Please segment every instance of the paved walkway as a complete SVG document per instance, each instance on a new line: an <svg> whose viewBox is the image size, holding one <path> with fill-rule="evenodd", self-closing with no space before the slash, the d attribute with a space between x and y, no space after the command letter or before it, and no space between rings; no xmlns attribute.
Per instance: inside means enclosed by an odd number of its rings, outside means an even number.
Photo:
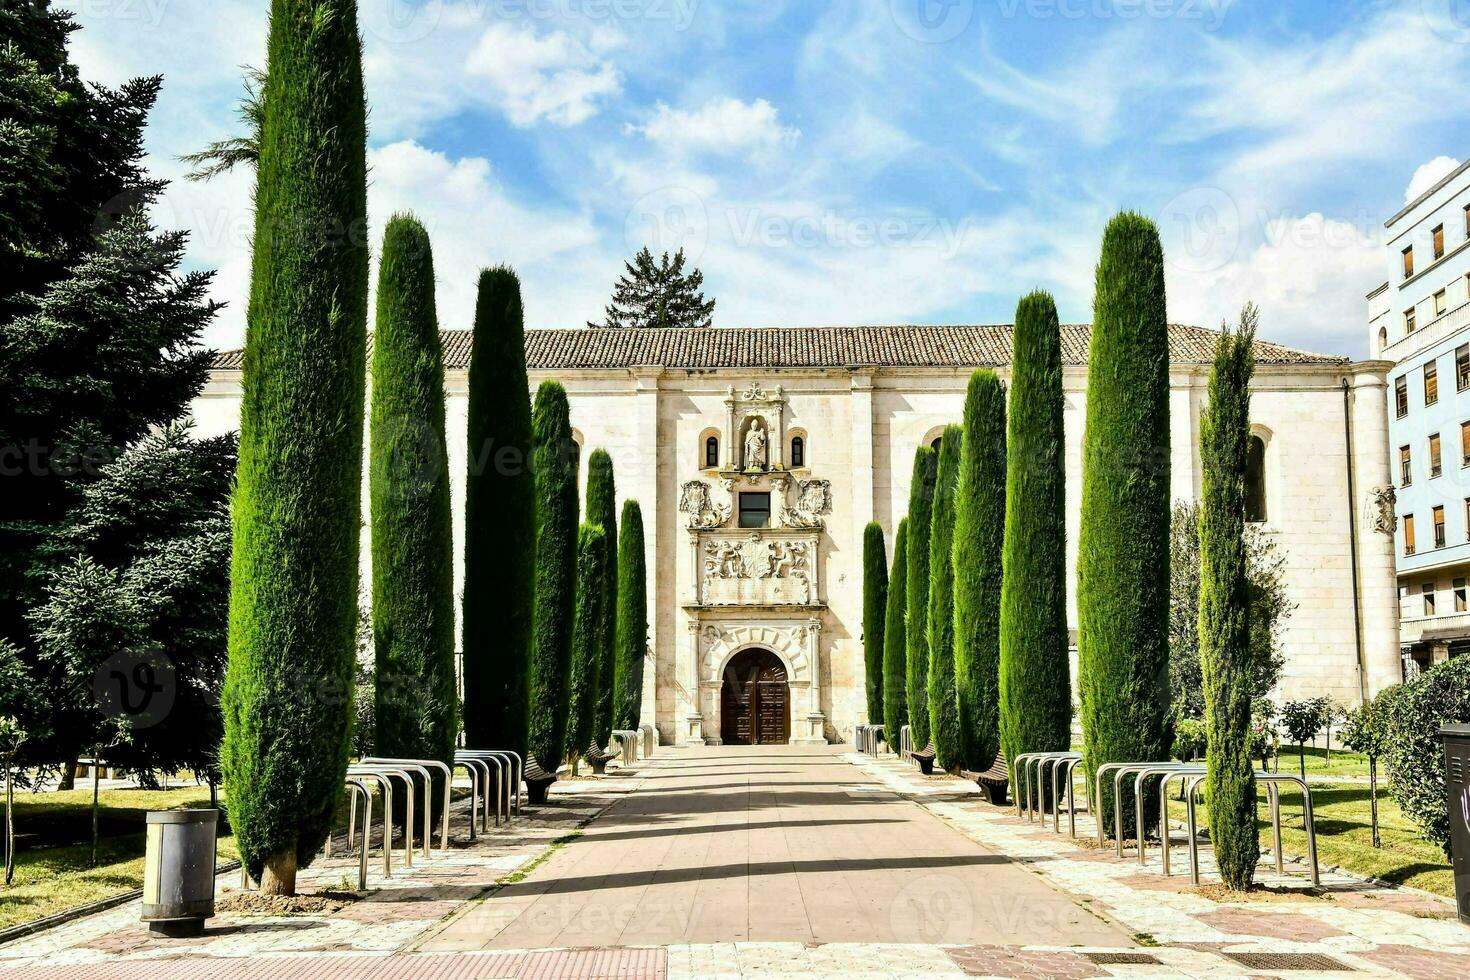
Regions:
<svg viewBox="0 0 1470 980"><path fill-rule="evenodd" d="M508 886L456 919L418 948L444 951L579 946L604 947L742 942L1129 945L1128 936L1006 857L981 847L916 803L906 801L845 760L839 748L731 747L681 751L646 762L640 789L591 825L574 845L561 850L523 882Z"/></svg>

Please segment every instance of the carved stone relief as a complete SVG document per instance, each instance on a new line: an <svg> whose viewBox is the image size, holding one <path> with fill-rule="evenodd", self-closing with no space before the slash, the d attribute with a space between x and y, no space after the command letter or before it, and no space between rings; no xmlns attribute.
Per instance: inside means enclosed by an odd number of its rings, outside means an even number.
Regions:
<svg viewBox="0 0 1470 980"><path fill-rule="evenodd" d="M721 505L713 502L711 490L708 485L700 480L686 482L681 488L679 508L680 512L689 515L688 526L693 529L711 529L725 526L731 514L731 507L728 503ZM727 495L730 488L728 480L724 482Z"/></svg>
<svg viewBox="0 0 1470 980"><path fill-rule="evenodd" d="M743 536L703 536L699 546L699 605L807 605L814 602L813 568L816 540L751 532Z"/></svg>
<svg viewBox="0 0 1470 980"><path fill-rule="evenodd" d="M831 513L832 499L830 480L808 480L799 482L795 507L783 507L781 517L783 526L797 528L820 529L824 527L823 516Z"/></svg>
<svg viewBox="0 0 1470 980"><path fill-rule="evenodd" d="M1377 486L1368 491L1365 508L1367 521L1371 529L1391 536L1397 531L1396 502L1396 490L1391 486Z"/></svg>

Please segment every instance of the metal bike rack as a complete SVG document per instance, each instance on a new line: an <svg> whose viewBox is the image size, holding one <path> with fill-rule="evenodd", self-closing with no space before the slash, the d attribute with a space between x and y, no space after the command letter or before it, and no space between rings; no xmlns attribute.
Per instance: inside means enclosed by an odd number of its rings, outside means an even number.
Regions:
<svg viewBox="0 0 1470 980"><path fill-rule="evenodd" d="M476 805L480 807L479 822L481 830L488 831L491 812L494 808L496 827L500 822L499 810L491 806L491 775L489 763L482 759L461 756L457 750L454 765L459 768L463 768L471 774L472 787L476 792ZM500 766L496 764L497 777Z"/></svg>
<svg viewBox="0 0 1470 980"><path fill-rule="evenodd" d="M344 784L351 793L355 809L356 794L360 792L364 800L365 828L359 853L359 874L358 891L367 890L368 849L372 819L372 795L366 784L362 780L348 778ZM329 846L331 838L329 834L328 841ZM349 854L351 848L349 840Z"/></svg>
<svg viewBox="0 0 1470 980"><path fill-rule="evenodd" d="M471 793L469 840L474 842L481 819L480 814L480 772L471 762L456 760L451 765L451 774L454 770L463 769L470 781Z"/></svg>
<svg viewBox="0 0 1470 980"><path fill-rule="evenodd" d="M908 724L900 727L900 755L903 761L909 761L913 754L913 750L911 728Z"/></svg>
<svg viewBox="0 0 1470 980"><path fill-rule="evenodd" d="M1036 805L1043 805L1040 780L1041 761L1070 755L1074 753L1040 752L1019 753L1011 765L1013 775L1018 776L1016 800L1018 816L1025 816L1033 822L1036 820L1037 806L1033 804L1031 789L1032 783L1030 768L1033 763L1037 763L1037 786Z"/></svg>
<svg viewBox="0 0 1470 980"><path fill-rule="evenodd" d="M653 725L641 725L638 729L642 738L641 751L644 758L650 758L654 755L654 751L656 747L657 735L656 730Z"/></svg>
<svg viewBox="0 0 1470 980"><path fill-rule="evenodd" d="M437 760L378 757L374 756L361 760L365 764L382 764L411 765L423 771L428 781L425 790L426 805L425 820L425 857L429 856L429 849L432 836L432 822L429 801L432 790L432 775L427 771L431 768L440 770L445 778L441 811L440 851L448 851L449 844L452 770L450 766Z"/></svg>
<svg viewBox="0 0 1470 980"><path fill-rule="evenodd" d="M1094 785L1089 803L1095 811L1096 833L1098 844L1100 848L1106 845L1106 833L1101 811L1104 799L1103 788L1103 778L1109 774L1114 774L1114 811L1116 847L1117 857L1122 858L1124 854L1121 822L1122 818L1120 796L1123 778L1130 772L1145 768L1153 768L1172 765L1177 766L1184 765L1177 763L1145 762L1110 762L1099 765L1094 775Z"/></svg>
<svg viewBox="0 0 1470 980"><path fill-rule="evenodd" d="M1113 804L1116 846L1116 854L1119 859L1124 857L1124 845L1121 798L1123 781L1130 774L1135 776L1135 799L1142 798L1139 789L1139 780L1142 773L1152 770L1172 771L1183 766L1183 763L1151 762L1132 762L1112 764L1114 771L1114 797ZM1144 845L1145 829L1142 824L1143 810L1135 808L1135 832L1140 850Z"/></svg>
<svg viewBox="0 0 1470 980"><path fill-rule="evenodd" d="M412 867L413 855L413 836L412 831L415 810L414 797L414 787L412 773L404 767L388 765L368 765L357 763L349 766L347 772L348 776L381 775L403 779L407 798L405 802L405 833L404 856L406 867ZM391 830L391 816L392 812L391 795L385 794L386 802L385 819L389 821ZM385 841L385 847L390 846L391 833Z"/></svg>
<svg viewBox="0 0 1470 980"><path fill-rule="evenodd" d="M637 761L638 755L637 741L639 733L635 730L615 730L612 735L620 741L620 753L622 764L630 766Z"/></svg>
<svg viewBox="0 0 1470 980"><path fill-rule="evenodd" d="M1069 823L1069 833L1072 838L1076 838L1075 771L1084 761L1082 753L1071 753L1056 761L1052 769L1053 824L1054 832L1060 833L1060 809L1062 773L1065 772L1065 792ZM1087 800L1087 810L1091 812L1091 793L1088 781L1084 778L1083 782Z"/></svg>
<svg viewBox="0 0 1470 980"><path fill-rule="evenodd" d="M423 855L425 859L432 858L433 816L432 775L427 766L421 763L401 760L392 762L363 760L359 765L385 765L397 767L423 779L424 803ZM405 831L411 839L411 831L412 819Z"/></svg>
<svg viewBox="0 0 1470 980"><path fill-rule="evenodd" d="M484 757L461 750L456 750L456 764L481 773L480 785L483 805L481 820L481 829L488 831L490 815L493 811L496 828L500 825L503 815L507 784L508 780L504 776L501 760L495 757ZM494 768L493 778L491 771L492 764ZM492 803L492 788L495 795Z"/></svg>
<svg viewBox="0 0 1470 980"><path fill-rule="evenodd" d="M496 763L498 772L502 766L505 777L501 782L503 793L497 794L503 798L507 820L512 814L519 814L521 810L521 784L524 773L524 762L521 756L514 751L497 749L462 749L457 751L457 758L471 758Z"/></svg>
<svg viewBox="0 0 1470 980"><path fill-rule="evenodd" d="M1167 815L1168 802L1167 793L1170 783L1176 780L1184 781L1196 776L1206 775L1206 767L1187 764L1162 776L1159 785L1160 814ZM1171 875L1171 844L1165 815L1165 822L1161 829L1161 842L1162 873L1167 877Z"/></svg>
<svg viewBox="0 0 1470 980"><path fill-rule="evenodd" d="M1204 774L1205 769L1186 763L1159 763L1140 770L1135 775L1134 787L1135 819L1136 824L1140 824L1143 811L1143 798L1144 786L1147 780L1156 776L1166 777L1183 773L1194 775ZM1166 852L1168 848L1168 833L1167 800L1160 794L1160 828L1161 846ZM1137 829L1137 858L1140 866L1146 865L1146 840L1141 824Z"/></svg>
<svg viewBox="0 0 1470 980"><path fill-rule="evenodd" d="M392 807L392 781L386 774L377 772L366 772L357 774L350 774L346 777L349 781L356 780L366 788L367 781L371 780L381 788L384 798L383 827L383 872L385 877L391 877L392 825L391 821ZM356 795L350 797L349 821L347 839L349 850L352 846L356 828ZM364 816L363 847L365 852L370 847L371 825L371 805L370 800Z"/></svg>
<svg viewBox="0 0 1470 980"><path fill-rule="evenodd" d="M1054 830L1059 831L1060 810L1059 797L1056 792L1056 774L1062 763L1081 758L1079 753L1068 751L1049 753L1036 760L1035 797L1039 806L1043 823L1046 815L1046 797L1044 792L1047 766L1052 765L1052 812L1054 819Z"/></svg>
<svg viewBox="0 0 1470 980"><path fill-rule="evenodd" d="M1314 818L1310 787L1301 777L1284 773L1257 772L1254 779L1266 785L1272 820L1275 863L1277 873L1284 873L1284 858L1281 848L1281 822L1279 792L1279 783L1293 783L1302 790L1304 824L1307 837L1309 873L1313 885L1321 885L1317 854ZM1196 793L1206 776L1200 775L1191 778L1186 787L1186 814L1192 884L1198 885L1200 881L1197 832Z"/></svg>

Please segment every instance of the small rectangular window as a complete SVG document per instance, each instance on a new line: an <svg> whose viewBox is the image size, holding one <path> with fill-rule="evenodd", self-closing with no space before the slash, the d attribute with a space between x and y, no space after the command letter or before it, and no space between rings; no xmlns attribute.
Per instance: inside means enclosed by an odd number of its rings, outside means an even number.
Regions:
<svg viewBox="0 0 1470 980"><path fill-rule="evenodd" d="M739 494L739 527L744 528L764 528L769 526L771 513L771 494L767 492L747 492Z"/></svg>
<svg viewBox="0 0 1470 980"><path fill-rule="evenodd" d="M1400 447L1399 453L1400 475L1400 487L1408 487L1412 485L1412 472L1411 447L1407 445Z"/></svg>
<svg viewBox="0 0 1470 980"><path fill-rule="evenodd" d="M1436 404L1438 399L1437 376L1437 363L1432 361L1424 365L1423 374L1424 402L1426 406Z"/></svg>
<svg viewBox="0 0 1470 980"><path fill-rule="evenodd" d="M1436 609L1435 583L1424 583L1421 587L1421 591L1423 598L1423 605L1424 615L1429 616L1435 615Z"/></svg>
<svg viewBox="0 0 1470 980"><path fill-rule="evenodd" d="M1446 544L1445 521L1445 508L1441 505L1433 508L1432 512L1434 543L1435 548L1443 548Z"/></svg>
<svg viewBox="0 0 1470 980"><path fill-rule="evenodd" d="M1470 344L1458 346L1455 354L1456 360L1456 377L1457 391L1463 391L1470 387Z"/></svg>
<svg viewBox="0 0 1470 980"><path fill-rule="evenodd" d="M1396 417L1401 418L1405 417L1408 412L1408 407L1407 384L1406 376L1399 376L1395 381L1395 401Z"/></svg>
<svg viewBox="0 0 1470 980"><path fill-rule="evenodd" d="M1445 244L1444 227L1442 224L1435 227L1432 231L1433 256L1436 260L1442 258L1445 253Z"/></svg>
<svg viewBox="0 0 1470 980"><path fill-rule="evenodd" d="M1447 309L1447 289L1441 289L1433 295L1433 305L1435 316L1443 316Z"/></svg>
<svg viewBox="0 0 1470 980"><path fill-rule="evenodd" d="M1462 467L1470 467L1470 421L1461 423L1461 435Z"/></svg>
<svg viewBox="0 0 1470 980"><path fill-rule="evenodd" d="M1412 334L1416 329L1416 308L1412 307L1405 310L1403 314L1406 334Z"/></svg>
<svg viewBox="0 0 1470 980"><path fill-rule="evenodd" d="M1429 465L1429 475L1431 479L1439 477L1442 472L1442 465L1441 442L1439 434L1435 433L1430 435L1428 439Z"/></svg>
<svg viewBox="0 0 1470 980"><path fill-rule="evenodd" d="M1465 227L1467 238L1470 238L1470 205L1466 205L1464 209Z"/></svg>
<svg viewBox="0 0 1470 980"><path fill-rule="evenodd" d="M1454 604L1455 611L1462 613L1470 610L1470 594L1467 594L1467 579L1462 577L1453 580Z"/></svg>
<svg viewBox="0 0 1470 980"><path fill-rule="evenodd" d="M1408 514L1403 517L1404 537L1404 547L1406 556L1415 554L1416 548L1414 518L1414 514Z"/></svg>
<svg viewBox="0 0 1470 980"><path fill-rule="evenodd" d="M1413 249L1412 245L1405 248L1402 253L1403 261L1403 272L1405 279L1414 275L1414 264Z"/></svg>

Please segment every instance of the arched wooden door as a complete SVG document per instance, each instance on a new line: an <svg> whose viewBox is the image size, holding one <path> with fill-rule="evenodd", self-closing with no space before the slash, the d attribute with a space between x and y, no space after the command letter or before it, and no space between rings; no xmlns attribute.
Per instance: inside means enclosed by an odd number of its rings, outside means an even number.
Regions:
<svg viewBox="0 0 1470 980"><path fill-rule="evenodd" d="M722 688L721 711L721 740L728 745L788 744L789 739L789 685L785 666L773 652L761 649L751 649L736 655L725 669Z"/></svg>

